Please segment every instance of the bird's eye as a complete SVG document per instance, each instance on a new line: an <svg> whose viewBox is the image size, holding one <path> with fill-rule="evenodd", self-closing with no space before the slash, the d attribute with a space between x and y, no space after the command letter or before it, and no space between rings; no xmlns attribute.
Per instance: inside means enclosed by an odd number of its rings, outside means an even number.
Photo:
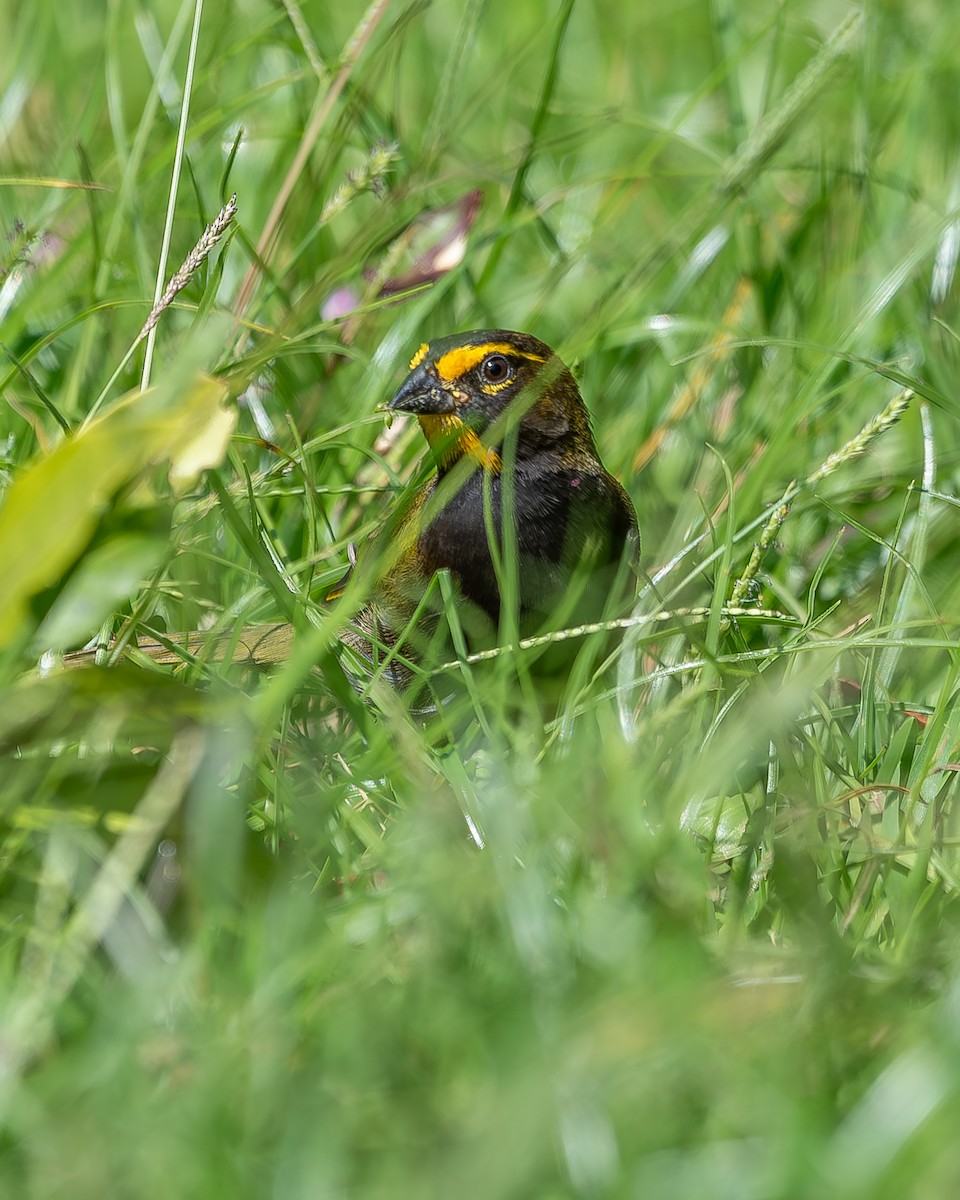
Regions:
<svg viewBox="0 0 960 1200"><path fill-rule="evenodd" d="M483 361L481 368L481 373L484 381L491 384L499 384L505 382L511 377L513 369L508 359L501 354L492 354Z"/></svg>

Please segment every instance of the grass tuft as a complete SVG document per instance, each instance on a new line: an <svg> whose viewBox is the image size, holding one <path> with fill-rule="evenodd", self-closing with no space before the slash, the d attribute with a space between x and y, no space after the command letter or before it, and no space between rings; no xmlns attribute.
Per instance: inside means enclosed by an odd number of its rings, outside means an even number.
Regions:
<svg viewBox="0 0 960 1200"><path fill-rule="evenodd" d="M960 12L951 6L569 4L272 3L214 6L159 0L149 6L7 6L0 14L0 561L0 1014L0 1193L20 1196L191 1195L843 1197L876 1199L954 1195L960 1088L958 500L957 70ZM629 489L641 518L644 580L632 616L471 655L446 577L430 596L452 622L456 657L421 682L447 703L412 713L379 674L361 700L339 634L363 605L376 564L360 562L349 586L327 604L352 555L423 470L418 430L377 415L419 344L458 329L529 328L576 368L604 460ZM547 698L533 685L528 664L563 639L578 655L566 688ZM59 654L84 647L100 668L62 670Z"/></svg>

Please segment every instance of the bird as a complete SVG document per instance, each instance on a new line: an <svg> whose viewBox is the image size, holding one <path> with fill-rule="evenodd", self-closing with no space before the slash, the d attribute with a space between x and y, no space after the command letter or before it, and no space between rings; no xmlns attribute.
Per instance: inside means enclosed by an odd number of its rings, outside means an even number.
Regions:
<svg viewBox="0 0 960 1200"><path fill-rule="evenodd" d="M433 458L433 475L414 491L407 504L365 547L365 553L388 563L366 605L341 639L373 668L386 656L385 676L401 690L410 682L410 673L392 652L403 634L402 657L416 661L437 657L438 599L424 611L424 591L440 570L449 572L457 599L457 619L469 650L496 643L504 628L505 604L513 604L514 632L523 638L621 613L635 592L640 542L637 514L625 488L603 467L587 411L573 374L548 345L526 332L484 328L423 343L411 359L407 376L387 407L388 411L416 416ZM327 599L338 600L355 572L353 567Z"/></svg>
<svg viewBox="0 0 960 1200"><path fill-rule="evenodd" d="M603 467L588 413L573 374L548 345L527 332L483 328L423 342L410 360L407 376L386 407L389 412L415 416L429 448L433 468L426 479L410 490L359 550L347 573L324 597L334 604L353 586L366 597L339 639L352 652L347 674L362 691L366 675L383 677L399 691L415 692L417 669L451 657L442 591L434 582L442 571L450 577L463 644L470 653L494 645L507 632L523 638L624 614L636 592L640 539L636 510L625 488ZM286 658L293 634L289 624L254 625L205 646L203 634L172 634L162 642L141 642L136 649L159 663L179 662L188 654L268 665Z"/></svg>

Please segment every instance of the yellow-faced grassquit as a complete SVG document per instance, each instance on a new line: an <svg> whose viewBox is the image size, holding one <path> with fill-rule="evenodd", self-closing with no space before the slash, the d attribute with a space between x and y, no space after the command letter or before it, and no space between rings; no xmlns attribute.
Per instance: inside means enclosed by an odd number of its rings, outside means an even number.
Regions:
<svg viewBox="0 0 960 1200"><path fill-rule="evenodd" d="M441 603L436 588L431 602L421 603L437 571L449 571L458 600L456 615L470 650L494 643L511 629L521 637L621 614L635 590L639 537L635 510L626 492L601 464L586 409L573 376L547 345L528 334L504 330L480 330L443 338L421 346L410 362L410 373L388 406L391 411L415 414L430 447L436 471L361 553L380 556L388 565L374 585L369 603L342 639L372 665L386 658L386 674L401 687L409 677L398 660L450 655L434 614ZM346 579L330 596L341 595Z"/></svg>
<svg viewBox="0 0 960 1200"><path fill-rule="evenodd" d="M416 416L431 450L436 471L404 499L360 551L356 564L326 598L331 602L343 595L352 577L367 585L367 602L340 638L360 660L361 670L350 670L359 685L365 672L380 673L401 690L411 681L414 666L440 663L451 656L450 631L437 581L438 572L450 573L455 614L469 652L485 648L510 635L524 637L621 615L635 593L639 536L635 511L626 491L601 464L586 409L572 374L547 345L526 333L483 329L423 343L411 359L408 375L387 408ZM159 662L180 662L187 653L266 664L286 658L292 632L290 625L257 625L212 647L201 634L171 636L165 643L141 643L137 649ZM88 655L67 656L76 662Z"/></svg>

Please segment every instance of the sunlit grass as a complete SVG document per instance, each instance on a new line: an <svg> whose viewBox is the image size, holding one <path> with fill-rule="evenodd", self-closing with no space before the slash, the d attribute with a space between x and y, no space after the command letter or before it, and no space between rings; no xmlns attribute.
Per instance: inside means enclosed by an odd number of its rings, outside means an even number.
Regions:
<svg viewBox="0 0 960 1200"><path fill-rule="evenodd" d="M0 268L0 551L5 567L0 619L0 916L3 923L0 1181L9 1195L597 1195L761 1197L953 1195L959 1182L952 1133L960 1108L957 897L958 620L957 525L957 87L960 14L947 7L544 4L207 6L201 16L181 167L174 168L194 5L162 3L0 13ZM377 416L421 341L485 325L530 329L575 365L605 463L627 485L641 517L644 577L633 623L604 673L585 669L601 633L582 634L584 668L561 698L533 694L521 654L449 665L429 682L452 701L432 715L410 714L385 685L361 703L346 678L335 636L364 600L360 587L325 605L349 558L415 476L425 451L416 429ZM139 388L165 230L168 279L235 191L237 219L156 322L151 399L121 401ZM290 621L296 630L284 665L258 673L214 653L250 626ZM176 670L110 648L183 630L210 633ZM99 638L102 669L62 671L45 651L74 649ZM197 375L223 379L238 423L227 447L212 391Z"/></svg>

